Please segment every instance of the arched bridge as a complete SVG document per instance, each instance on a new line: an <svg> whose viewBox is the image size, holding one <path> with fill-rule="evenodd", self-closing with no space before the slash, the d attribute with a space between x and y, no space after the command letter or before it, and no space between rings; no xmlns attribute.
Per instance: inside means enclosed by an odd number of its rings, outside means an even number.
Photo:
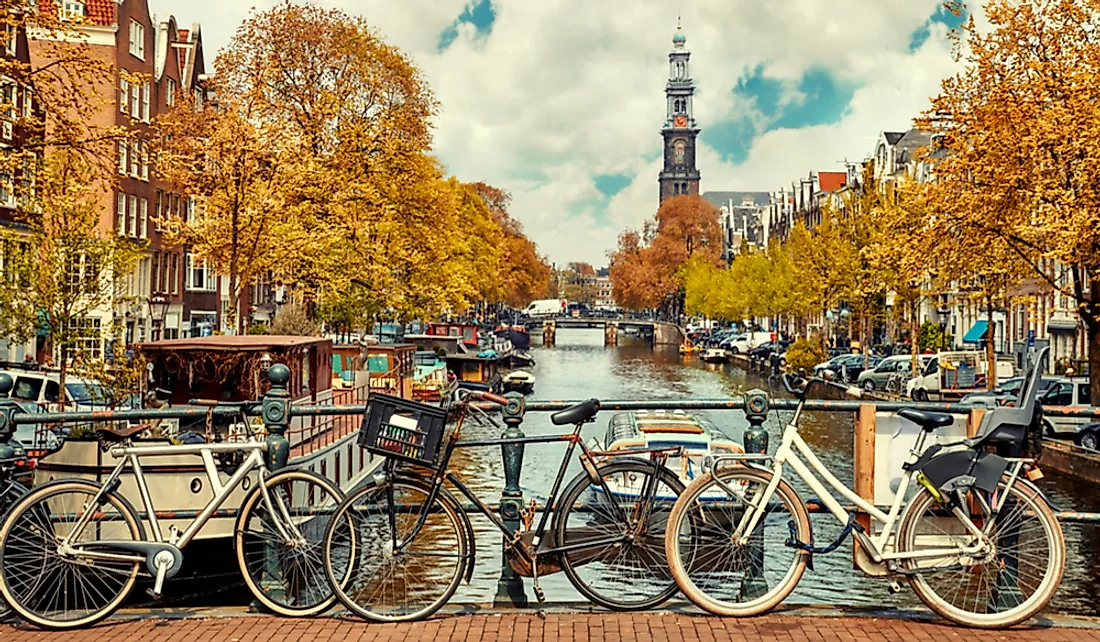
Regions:
<svg viewBox="0 0 1100 642"><path fill-rule="evenodd" d="M593 317L554 316L540 319L532 319L525 324L529 330L542 329L544 346L553 346L556 342L556 334L559 329L600 329L604 331L605 345L616 346L620 332L639 335L648 338L653 345L680 345L685 337L683 330L677 325L665 322L625 319L612 319Z"/></svg>

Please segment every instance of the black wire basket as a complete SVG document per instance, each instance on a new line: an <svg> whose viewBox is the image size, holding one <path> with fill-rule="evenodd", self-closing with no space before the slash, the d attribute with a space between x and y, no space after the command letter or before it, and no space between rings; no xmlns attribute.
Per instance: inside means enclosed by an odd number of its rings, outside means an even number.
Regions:
<svg viewBox="0 0 1100 642"><path fill-rule="evenodd" d="M359 433L358 444L372 453L431 468L435 467L446 427L447 409L384 394L372 393L368 400L368 404Z"/></svg>

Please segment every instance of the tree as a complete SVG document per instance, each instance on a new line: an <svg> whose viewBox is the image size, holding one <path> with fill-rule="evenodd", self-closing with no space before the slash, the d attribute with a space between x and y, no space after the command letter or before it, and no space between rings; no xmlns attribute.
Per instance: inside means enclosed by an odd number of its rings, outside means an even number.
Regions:
<svg viewBox="0 0 1100 642"><path fill-rule="evenodd" d="M23 230L3 230L5 278L0 279L0 334L26 342L40 333L60 356L60 386L63 391L68 369L71 365L103 359L102 346L105 340L118 334L116 329L100 320L116 308L133 301L129 282L134 266L144 252L144 243L125 239L99 229L100 196L97 187L88 184L86 177L94 172L88 159L77 151L56 150L42 160L35 174L33 188L27 186L17 216Z"/></svg>
<svg viewBox="0 0 1100 642"><path fill-rule="evenodd" d="M597 273L591 264L580 262L570 262L560 279L563 284L562 294L564 298L574 302L582 303L589 306L594 305L598 296L598 292L595 281Z"/></svg>
<svg viewBox="0 0 1100 642"><path fill-rule="evenodd" d="M1026 265L1030 276L1073 301L1088 336L1090 373L1100 373L1100 288L1090 287L1100 275L1100 147L1086 143L1100 136L1100 103L1097 99L1095 79L1100 72L1100 33L1095 26L1100 0L992 0L984 5L989 28L980 31L972 16L955 36L959 58L965 69L947 79L919 123L934 131L944 157L937 164L929 200L933 213L958 229L957 236L998 241ZM1090 377L1090 403L1100 404L1100 377ZM959 14L966 8L958 1L947 5Z"/></svg>
<svg viewBox="0 0 1100 642"><path fill-rule="evenodd" d="M252 107L228 96L216 106L208 104L200 110L189 100L179 100L176 107L156 123L163 144L157 155L156 172L179 191L197 198L195 212L185 220L175 217L163 219L166 243L185 247L198 258L205 260L220 273L228 276L229 301L225 324L233 334L240 334L244 328L239 314L242 290L258 276L270 274L280 279L289 279L294 261L288 259L308 252L309 238L297 225L295 219L285 216L285 195L283 191L290 163L278 151L278 143L269 139L262 128L250 119ZM215 82L215 95L222 95Z"/></svg>
<svg viewBox="0 0 1100 642"><path fill-rule="evenodd" d="M539 255L536 244L524 235L521 224L507 212L511 199L508 193L482 182L477 182L471 186L485 202L494 219L503 232L504 238L500 247L500 278L503 290L502 302L514 308L523 308L532 301L549 297L551 286L551 267L544 257Z"/></svg>

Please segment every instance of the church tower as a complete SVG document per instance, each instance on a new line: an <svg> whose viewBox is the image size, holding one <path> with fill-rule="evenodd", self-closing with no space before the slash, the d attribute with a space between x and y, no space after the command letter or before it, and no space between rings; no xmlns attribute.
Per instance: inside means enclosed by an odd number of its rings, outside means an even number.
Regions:
<svg viewBox="0 0 1100 642"><path fill-rule="evenodd" d="M686 47L686 38L679 23L673 39L673 48L669 54L669 76L666 87L667 117L661 132L664 145L664 165L659 175L660 203L670 197L681 194L699 195L700 172L696 169L696 140L699 132L693 114L693 102L694 86L689 67L690 53Z"/></svg>

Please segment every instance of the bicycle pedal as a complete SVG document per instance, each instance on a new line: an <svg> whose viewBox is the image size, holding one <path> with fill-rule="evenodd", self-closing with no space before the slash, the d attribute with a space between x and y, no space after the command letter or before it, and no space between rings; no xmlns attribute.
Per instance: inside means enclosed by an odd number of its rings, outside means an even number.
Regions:
<svg viewBox="0 0 1100 642"><path fill-rule="evenodd" d="M536 585L533 587L536 595L537 601L541 603L545 601L545 593L541 586Z"/></svg>
<svg viewBox="0 0 1100 642"><path fill-rule="evenodd" d="M146 588L146 592L153 600L158 601L162 599L162 594L158 593L151 588L147 589Z"/></svg>

